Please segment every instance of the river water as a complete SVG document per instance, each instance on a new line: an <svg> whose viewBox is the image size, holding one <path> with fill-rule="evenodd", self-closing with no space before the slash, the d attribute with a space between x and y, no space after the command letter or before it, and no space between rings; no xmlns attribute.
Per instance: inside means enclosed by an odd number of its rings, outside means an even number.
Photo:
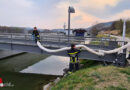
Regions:
<svg viewBox="0 0 130 90"><path fill-rule="evenodd" d="M27 53L23 55L17 55L15 58L15 56L11 58L10 57L6 59L5 57L7 56L7 57L13 55L18 54L21 52L11 51L0 51L0 55L1 61L2 59L0 66L1 64L1 68L3 65L3 68L9 68L8 70L10 71L10 68L13 68L12 70L16 72L25 73L43 74L48 75L63 75L64 72L63 71L64 69L70 67L68 66L69 64L69 59L68 57L56 56L50 56L46 58L44 56L45 56L47 55L40 55L40 56L36 54L31 54ZM43 59L41 58L41 61L39 57L41 57L43 56ZM35 60L38 59L40 60ZM32 62L34 63L29 63ZM14 67L17 66L19 67ZM24 58L24 62L23 60ZM21 63L21 67L20 65ZM5 61L4 59L5 58Z"/></svg>
<svg viewBox="0 0 130 90"><path fill-rule="evenodd" d="M24 73L32 73L39 74L54 75L63 75L64 72L63 71L64 69L70 67L68 66L69 64L69 58L68 57L56 56L51 56L47 58L43 60L42 60L39 62L31 66L30 66L27 68L19 72Z"/></svg>
<svg viewBox="0 0 130 90"><path fill-rule="evenodd" d="M6 82L9 82L15 86L16 87L8 87L0 88L0 90L41 90L43 89L43 85L47 84L51 81L62 75L63 75L63 69L68 67L69 62L69 58L67 57L52 56L37 54L25 53L23 53L18 55L6 58L0 59L0 76L6 84ZM14 53L10 51L1 51L0 54L2 56L9 54L10 54Z"/></svg>

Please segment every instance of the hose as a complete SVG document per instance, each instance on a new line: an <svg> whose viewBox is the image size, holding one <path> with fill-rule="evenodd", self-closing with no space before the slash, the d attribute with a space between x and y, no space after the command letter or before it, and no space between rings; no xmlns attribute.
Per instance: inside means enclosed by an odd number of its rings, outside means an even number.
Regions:
<svg viewBox="0 0 130 90"><path fill-rule="evenodd" d="M105 51L106 50L101 50L102 53L106 54L110 54L118 52L127 48L130 48L130 41L129 43L119 48L117 48L113 50Z"/></svg>
<svg viewBox="0 0 130 90"><path fill-rule="evenodd" d="M117 49L107 51L103 50L99 50L98 52L84 45L76 45L76 48L83 48L89 52L99 56L104 56L104 54L110 54L118 52L127 48L130 47L130 41L129 43L119 48L115 48ZM42 46L40 42L38 41L37 40L37 44L39 48L45 51L50 53L54 53L64 51L71 49L71 47L65 47L60 49L56 49L54 50L48 49Z"/></svg>
<svg viewBox="0 0 130 90"><path fill-rule="evenodd" d="M65 51L71 49L71 47L66 47L59 49L54 50L48 49L42 46L40 42L38 41L37 40L37 44L39 48L47 52L51 53ZM88 51L99 56L103 56L105 54L98 52L94 51L96 50L91 49L84 45L76 45L76 48L83 48Z"/></svg>

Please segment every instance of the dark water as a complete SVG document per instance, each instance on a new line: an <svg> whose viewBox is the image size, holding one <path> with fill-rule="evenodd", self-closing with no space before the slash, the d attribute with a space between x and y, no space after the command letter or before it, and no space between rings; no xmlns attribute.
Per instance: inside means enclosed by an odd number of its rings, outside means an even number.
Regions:
<svg viewBox="0 0 130 90"><path fill-rule="evenodd" d="M36 74L20 73L19 73L20 71L25 69L30 66L39 62L42 60L43 60L49 56L47 55L43 55L35 54L25 53L23 54L22 54L8 58L7 58L0 60L0 76L3 80L4 83L10 83L14 86L6 86L2 88L0 88L0 90L41 90L43 89L43 85L44 85L55 79L56 79L57 76L51 75ZM0 55L8 55L6 54L10 52L4 52Z"/></svg>

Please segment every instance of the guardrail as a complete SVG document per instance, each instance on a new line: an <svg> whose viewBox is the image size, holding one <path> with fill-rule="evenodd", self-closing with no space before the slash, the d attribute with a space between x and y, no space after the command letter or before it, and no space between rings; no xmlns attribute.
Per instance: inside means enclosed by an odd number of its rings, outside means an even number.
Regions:
<svg viewBox="0 0 130 90"><path fill-rule="evenodd" d="M113 41L117 42L117 40L116 39L108 38L104 38L90 37L83 37L71 36L69 37L70 39L70 43L79 44L85 44L98 45L102 45L107 46L111 44L109 43ZM18 40L30 40L31 41L32 40L33 42L34 38L31 34L25 34L11 33L12 34L8 33L2 33L1 35L0 33L0 38L6 38L11 40L12 43L13 39ZM41 41L48 42L64 43L68 44L68 37L66 35L57 35L59 36L56 35L51 36L53 35L50 36L48 35L49 36L45 35L41 35L43 36L40 35L40 39ZM121 40L120 42L122 42Z"/></svg>

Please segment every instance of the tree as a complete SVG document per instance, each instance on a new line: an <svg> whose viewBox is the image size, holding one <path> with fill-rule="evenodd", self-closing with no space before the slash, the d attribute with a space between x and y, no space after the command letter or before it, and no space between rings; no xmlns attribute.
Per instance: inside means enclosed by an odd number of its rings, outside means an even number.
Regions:
<svg viewBox="0 0 130 90"><path fill-rule="evenodd" d="M10 27L4 26L0 26L0 32L3 33L24 33L24 28L18 27Z"/></svg>
<svg viewBox="0 0 130 90"><path fill-rule="evenodd" d="M114 25L114 26L116 30L120 30L120 35L122 33L123 25L123 20L121 19L117 21L116 21Z"/></svg>
<svg viewBox="0 0 130 90"><path fill-rule="evenodd" d="M130 20L129 18L126 22L126 33L129 34L130 34Z"/></svg>
<svg viewBox="0 0 130 90"><path fill-rule="evenodd" d="M95 25L93 28L92 26L91 32L92 36L96 36L97 35L99 31Z"/></svg>

